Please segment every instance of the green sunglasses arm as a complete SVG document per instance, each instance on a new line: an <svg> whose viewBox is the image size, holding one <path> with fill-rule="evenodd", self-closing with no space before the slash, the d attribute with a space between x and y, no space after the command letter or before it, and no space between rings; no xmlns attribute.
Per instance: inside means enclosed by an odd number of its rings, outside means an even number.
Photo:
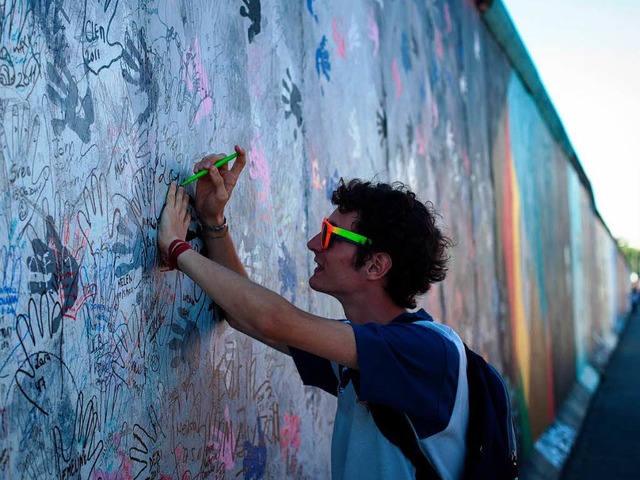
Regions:
<svg viewBox="0 0 640 480"><path fill-rule="evenodd" d="M372 243L371 239L364 236L348 230L342 229L343 228L333 226L333 232L339 235L356 243L363 245L368 245Z"/></svg>

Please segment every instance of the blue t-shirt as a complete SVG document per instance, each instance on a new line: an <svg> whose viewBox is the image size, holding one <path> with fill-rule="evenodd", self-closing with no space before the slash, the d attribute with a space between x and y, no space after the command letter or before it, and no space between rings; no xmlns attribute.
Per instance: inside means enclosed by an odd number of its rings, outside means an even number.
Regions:
<svg viewBox="0 0 640 480"><path fill-rule="evenodd" d="M466 358L462 341L449 327L434 323L424 310L403 314L388 325L371 323L364 325L350 324L354 331L360 370L356 374L324 358L290 347L291 353L304 384L318 387L339 397L332 440L332 479L402 479L415 478L415 469L399 448L389 442L378 429L365 403L373 402L385 405L405 413L413 425L423 450L442 478L457 479L461 477L465 453L464 439L468 417L468 399L466 379ZM402 323L397 320L411 315L417 320L413 323Z"/></svg>

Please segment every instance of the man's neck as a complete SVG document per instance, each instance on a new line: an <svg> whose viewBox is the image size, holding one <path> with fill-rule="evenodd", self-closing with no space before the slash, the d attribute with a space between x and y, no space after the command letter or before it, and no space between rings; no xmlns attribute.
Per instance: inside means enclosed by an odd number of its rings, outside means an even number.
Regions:
<svg viewBox="0 0 640 480"><path fill-rule="evenodd" d="M363 325L367 323L375 323L384 325L389 323L400 315L406 312L406 309L397 305L388 298L378 298L376 299L368 299L367 301L359 302L342 303L346 318L354 324Z"/></svg>

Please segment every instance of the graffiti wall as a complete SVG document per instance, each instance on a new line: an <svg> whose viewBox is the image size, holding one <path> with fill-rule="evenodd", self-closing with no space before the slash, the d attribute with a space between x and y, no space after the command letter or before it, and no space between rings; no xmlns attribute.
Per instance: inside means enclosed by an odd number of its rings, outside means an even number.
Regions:
<svg viewBox="0 0 640 480"><path fill-rule="evenodd" d="M466 342L493 362L509 380L524 451L549 424L574 380L608 341L613 325L626 306L627 267L594 208L589 190L544 122L514 67L499 49L472 0L431 2L366 0L348 2L241 0L224 1L10 0L0 2L0 279L0 473L3 478L76 478L89 479L328 478L334 398L301 385L291 359L231 330L216 307L190 279L161 265L156 246L157 222L169 182L191 175L193 164L207 153L230 152L235 143L247 149L250 159L227 212L233 238L251 277L301 307L336 319L343 315L336 301L311 292L306 284L313 264L305 245L331 208L329 196L341 177L405 182L440 211L444 228L455 241L448 278L421 302L436 318L458 330ZM189 240L201 250L194 222Z"/></svg>

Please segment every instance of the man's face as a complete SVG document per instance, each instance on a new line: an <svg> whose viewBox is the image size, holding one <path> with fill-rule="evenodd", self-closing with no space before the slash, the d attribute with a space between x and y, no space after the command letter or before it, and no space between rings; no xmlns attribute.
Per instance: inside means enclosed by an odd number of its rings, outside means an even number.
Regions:
<svg viewBox="0 0 640 480"><path fill-rule="evenodd" d="M357 246L334 236L328 248L323 250L321 246L321 234L317 233L307 244L308 249L314 253L314 260L317 265L309 281L310 287L317 291L329 294L339 299L345 295L359 290L362 279L360 272L352 267L357 250ZM328 218L331 224L348 230L355 231L356 212L341 213L335 209Z"/></svg>

